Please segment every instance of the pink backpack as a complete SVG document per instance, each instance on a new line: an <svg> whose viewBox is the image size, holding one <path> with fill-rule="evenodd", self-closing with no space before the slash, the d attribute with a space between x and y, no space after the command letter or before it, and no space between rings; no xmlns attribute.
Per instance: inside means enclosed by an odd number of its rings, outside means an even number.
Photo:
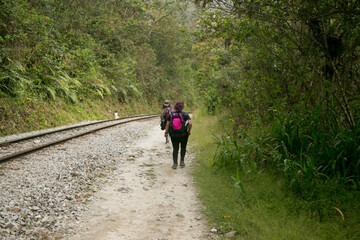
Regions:
<svg viewBox="0 0 360 240"><path fill-rule="evenodd" d="M169 129L171 137L172 136L181 136L186 135L186 127L183 118L182 114L175 112L170 115L170 129Z"/></svg>

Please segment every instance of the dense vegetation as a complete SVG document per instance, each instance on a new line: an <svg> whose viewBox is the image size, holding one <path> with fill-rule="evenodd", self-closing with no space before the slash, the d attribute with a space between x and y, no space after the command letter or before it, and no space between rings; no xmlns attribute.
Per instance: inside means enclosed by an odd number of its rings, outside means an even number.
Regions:
<svg viewBox="0 0 360 240"><path fill-rule="evenodd" d="M359 206L360 166L360 64L358 60L360 55L360 1L311 1L237 0L231 1L219 0L195 1L207 10L199 21L197 36L200 40L194 48L199 57L197 84L207 110L217 115L226 112L221 121L223 126L232 125L227 134L217 137L218 150L212 163L213 169L226 169L232 172L236 187L241 193L246 194L246 180L250 173L272 172L277 176L282 176L288 182L285 186L300 199L312 203L305 207L320 221L329 220L334 213L349 219L346 226L358 227L358 220L354 212ZM341 237L346 239L357 238L358 234L353 232Z"/></svg>
<svg viewBox="0 0 360 240"><path fill-rule="evenodd" d="M231 124L217 121L223 117L217 114L210 116L201 110L193 114L194 126L190 140L197 145L197 158L194 179L198 187L200 197L206 205L206 213L211 226L215 228L221 233L237 232L234 238L224 238L219 239L246 239L251 240L263 239L267 240L292 239L312 240L327 239L359 239L359 196L350 191L342 190L334 194L329 187L325 187L310 201L289 190L289 182L280 174L276 174L268 168L254 168L246 165L246 174L239 170L238 174L234 173L234 169L228 170L224 168L215 170L209 163L216 152L213 133L220 136L224 128L231 129ZM249 142L239 142L238 151L243 155L247 155ZM241 161L246 163L245 157L234 154L233 161ZM336 204L333 199L337 199Z"/></svg>
<svg viewBox="0 0 360 240"><path fill-rule="evenodd" d="M21 111L30 105L37 105L41 101L72 106L104 99L118 105L129 105L133 102L147 106L161 106L161 102L167 98L176 99L182 97L190 105L194 103L193 94L190 87L192 83L193 73L191 61L192 36L184 25L191 19L184 11L187 3L155 0L151 1L131 0L90 0L82 1L30 0L1 0L0 23L0 96L2 98L1 121L10 121L17 116L9 113ZM2 134L14 132L2 128ZM15 106L6 104L16 102ZM18 109L13 109L17 106L23 106ZM4 119L5 112L9 117Z"/></svg>
<svg viewBox="0 0 360 240"><path fill-rule="evenodd" d="M359 188L360 144L359 120L360 116L360 90L359 79L360 29L358 25L360 18L360 6L358 1L297 1L233 1L233 5L226 1L206 1L208 5L207 14L200 22L202 26L199 35L203 41L196 45L203 57L199 69L199 86L205 98L205 104L210 112L226 107L232 117L234 130L225 141L219 139L220 144L233 144L237 148L236 142L238 137L245 141L253 141L252 150L246 150L248 154L243 155L244 151L240 150L238 155L217 163L240 168L242 157L260 164L271 165L283 172L292 183L305 188L316 181L334 181L350 188ZM257 127L263 129L250 137L248 131Z"/></svg>

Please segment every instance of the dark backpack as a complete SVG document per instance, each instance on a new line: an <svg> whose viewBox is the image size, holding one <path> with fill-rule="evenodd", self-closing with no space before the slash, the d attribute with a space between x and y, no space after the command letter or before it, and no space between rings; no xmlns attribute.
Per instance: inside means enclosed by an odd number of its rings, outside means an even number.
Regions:
<svg viewBox="0 0 360 240"><path fill-rule="evenodd" d="M178 137L185 136L187 133L187 129L185 125L185 122L181 113L175 112L170 115L170 119L169 132L171 136L180 136Z"/></svg>
<svg viewBox="0 0 360 240"><path fill-rule="evenodd" d="M165 118L165 122L167 120L171 112L171 107L167 107L166 109Z"/></svg>
<svg viewBox="0 0 360 240"><path fill-rule="evenodd" d="M161 130L164 130L166 126L166 121L171 112L171 107L166 107L163 111L162 115L161 116L161 123L160 121Z"/></svg>

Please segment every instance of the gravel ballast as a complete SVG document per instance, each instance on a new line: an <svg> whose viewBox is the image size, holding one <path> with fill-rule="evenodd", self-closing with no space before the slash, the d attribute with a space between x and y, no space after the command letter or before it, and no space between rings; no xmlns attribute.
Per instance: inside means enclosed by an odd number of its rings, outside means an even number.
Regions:
<svg viewBox="0 0 360 240"><path fill-rule="evenodd" d="M107 181L105 176L110 176L122 154L124 154L134 140L147 134L147 129L151 126L158 123L158 117L150 120L128 123L107 129L51 147L4 164L0 168L0 239L58 239L72 233L75 226L79 224L78 220L87 209L86 203L92 199L93 193L97 191L98 186Z"/></svg>

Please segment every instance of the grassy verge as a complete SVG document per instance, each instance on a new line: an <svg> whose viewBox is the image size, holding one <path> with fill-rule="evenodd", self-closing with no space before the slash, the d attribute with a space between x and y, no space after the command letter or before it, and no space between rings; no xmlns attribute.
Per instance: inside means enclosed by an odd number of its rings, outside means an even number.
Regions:
<svg viewBox="0 0 360 240"><path fill-rule="evenodd" d="M231 171L213 171L209 164L215 154L216 148L215 139L212 134L220 135L224 133L224 127L219 125L216 117L202 116L201 112L195 112L193 116L194 127L191 140L196 147L197 163L194 172L195 180L199 193L200 198L206 206L205 212L211 226L217 229L222 233L226 233L235 230L237 233L234 239L359 239L359 233L360 225L355 214L342 215L334 206L329 209L330 214L321 220L312 208L313 202L303 201L287 190L285 181L270 172L265 170L257 173L250 173L240 179L244 190L242 194L236 187L236 181L231 177L236 177ZM350 196L349 204L358 212L357 200L353 203Z"/></svg>
<svg viewBox="0 0 360 240"><path fill-rule="evenodd" d="M16 99L5 96L0 97L0 136L4 136L19 133L49 128L84 121L91 120L110 119L114 117L114 112L117 111L120 117L129 116L142 113L157 113L161 110L159 106L154 106L154 104L134 102L130 102L125 104L120 104L110 98L102 100L103 99L90 99L86 101L75 104L71 104L60 100L49 102L33 98L26 98Z"/></svg>

